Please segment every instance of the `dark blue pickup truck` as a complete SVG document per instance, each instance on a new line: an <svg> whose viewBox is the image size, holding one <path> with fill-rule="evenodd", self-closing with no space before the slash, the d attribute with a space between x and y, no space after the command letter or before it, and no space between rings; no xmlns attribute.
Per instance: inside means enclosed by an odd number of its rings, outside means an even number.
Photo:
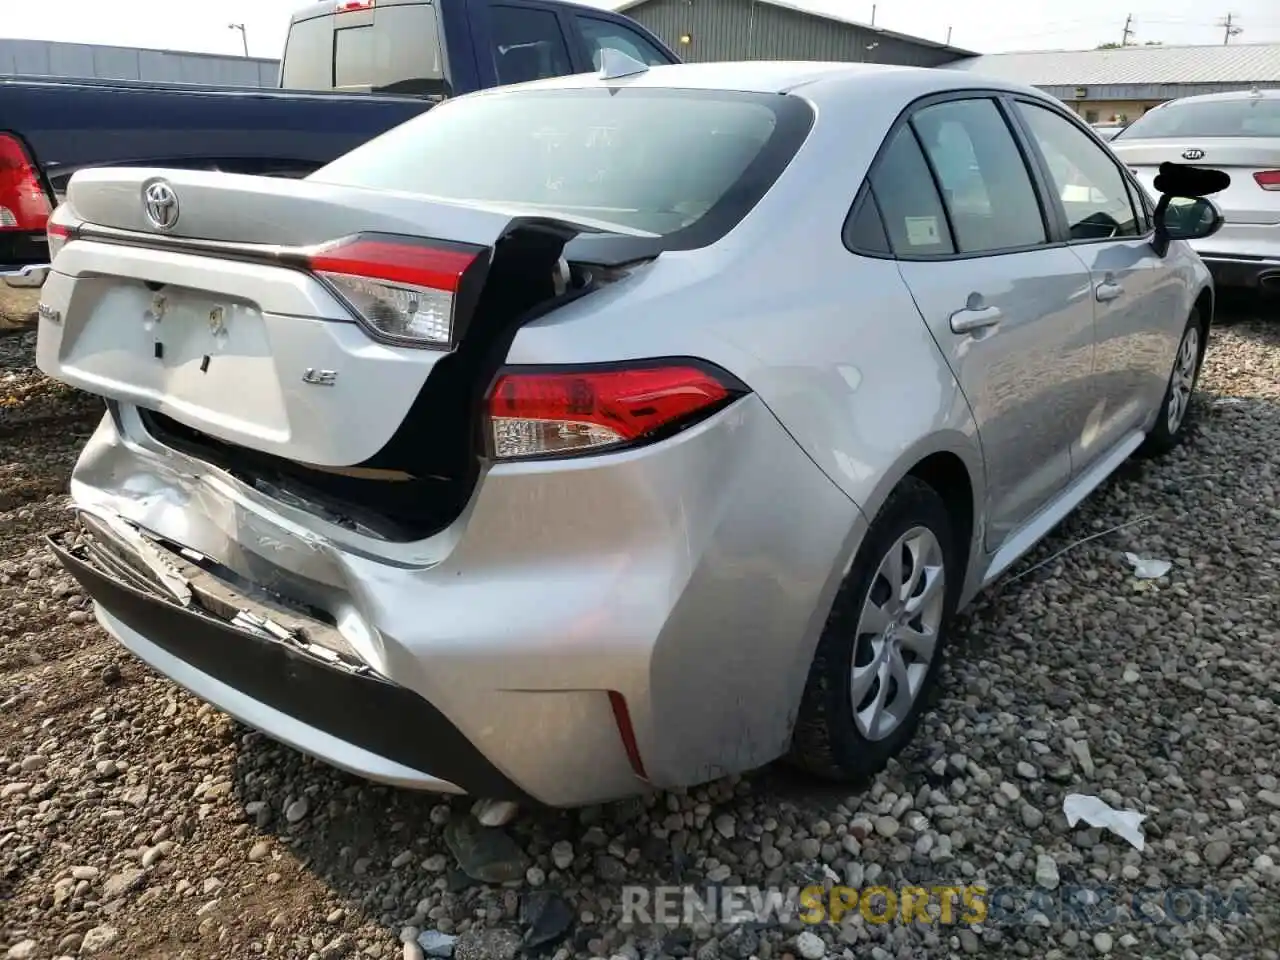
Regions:
<svg viewBox="0 0 1280 960"><path fill-rule="evenodd" d="M621 15L560 0L326 0L299 11L292 18L280 71L280 89L156 85L142 82L51 79L0 79L0 273L12 287L42 283L48 258L44 224L74 171L90 166L135 165L208 169L299 178L447 97L489 87L599 69L601 49L612 48L651 66L678 62L678 57L642 26Z"/></svg>

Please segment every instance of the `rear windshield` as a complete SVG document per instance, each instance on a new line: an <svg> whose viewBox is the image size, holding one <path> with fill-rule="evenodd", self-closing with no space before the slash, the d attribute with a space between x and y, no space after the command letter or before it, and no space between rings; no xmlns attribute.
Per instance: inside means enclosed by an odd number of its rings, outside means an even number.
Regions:
<svg viewBox="0 0 1280 960"><path fill-rule="evenodd" d="M1116 139L1165 139L1230 137L1280 137L1280 98L1253 98L1231 100L1174 102L1148 112L1128 126Z"/></svg>
<svg viewBox="0 0 1280 960"><path fill-rule="evenodd" d="M534 212L585 220L668 237L668 248L690 248L715 241L749 212L790 161L812 124L812 109L799 97L716 91L593 88L493 92L447 102L361 146L311 175L310 179L353 186L411 192L447 199L487 202Z"/></svg>
<svg viewBox="0 0 1280 960"><path fill-rule="evenodd" d="M435 96L448 96L434 7L426 2L384 3L369 10L311 17L291 23L282 65L281 84L285 89L370 91Z"/></svg>

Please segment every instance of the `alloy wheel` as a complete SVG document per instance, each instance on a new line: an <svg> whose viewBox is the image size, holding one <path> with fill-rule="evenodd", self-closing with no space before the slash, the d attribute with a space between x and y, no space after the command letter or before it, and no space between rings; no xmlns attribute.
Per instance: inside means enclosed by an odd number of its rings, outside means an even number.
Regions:
<svg viewBox="0 0 1280 960"><path fill-rule="evenodd" d="M1170 382L1166 419L1167 432L1171 435L1176 434L1190 405L1199 359L1200 335L1198 327L1190 326L1185 333L1176 358Z"/></svg>
<svg viewBox="0 0 1280 960"><path fill-rule="evenodd" d="M903 533L881 559L858 618L850 683L850 699L857 731L866 739L876 741L886 738L907 719L924 686L937 646L946 601L946 570L942 547L934 533L922 525Z"/></svg>

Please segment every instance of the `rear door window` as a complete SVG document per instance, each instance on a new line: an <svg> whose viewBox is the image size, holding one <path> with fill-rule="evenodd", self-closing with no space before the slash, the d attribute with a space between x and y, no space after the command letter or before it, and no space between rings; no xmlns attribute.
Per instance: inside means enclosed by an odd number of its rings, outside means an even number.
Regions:
<svg viewBox="0 0 1280 960"><path fill-rule="evenodd" d="M515 5L493 5L492 12L493 46L492 54L495 71L499 84L506 85L566 75L573 72L566 42L557 15L549 10Z"/></svg>
<svg viewBox="0 0 1280 960"><path fill-rule="evenodd" d="M861 192L855 203L853 212L846 224L844 236L846 246L854 252L879 256L891 256L892 248L879 211L874 193L867 184Z"/></svg>
<svg viewBox="0 0 1280 960"><path fill-rule="evenodd" d="M637 61L652 66L670 64L670 59L639 33L622 25L596 17L577 15L576 20L595 70L599 70L601 66L601 49L616 50Z"/></svg>
<svg viewBox="0 0 1280 960"><path fill-rule="evenodd" d="M368 91L433 96L448 96L442 53L434 6L426 2L384 3L353 13L330 14L293 23L287 43L282 74L282 86L293 89Z"/></svg>
<svg viewBox="0 0 1280 960"><path fill-rule="evenodd" d="M955 253L946 213L916 136L910 125L902 125L886 147L871 177L872 188L894 253L901 257L912 257L946 255Z"/></svg>

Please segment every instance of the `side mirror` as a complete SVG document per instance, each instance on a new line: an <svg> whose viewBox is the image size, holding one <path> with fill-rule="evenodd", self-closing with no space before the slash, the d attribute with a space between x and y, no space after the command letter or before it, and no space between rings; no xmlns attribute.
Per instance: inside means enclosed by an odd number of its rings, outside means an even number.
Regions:
<svg viewBox="0 0 1280 960"><path fill-rule="evenodd" d="M1230 186L1230 175L1220 171L1167 162L1161 164L1153 185L1160 195L1154 212L1155 230L1153 245L1158 255L1165 256L1172 241L1202 239L1212 235L1221 228L1224 219L1219 207L1207 197Z"/></svg>
<svg viewBox="0 0 1280 960"><path fill-rule="evenodd" d="M1188 198L1163 194L1157 204L1155 212L1155 235L1152 241L1157 253L1163 257L1173 240L1197 240L1206 238L1218 232L1224 222L1223 214L1215 202L1205 197Z"/></svg>
<svg viewBox="0 0 1280 960"><path fill-rule="evenodd" d="M1171 240L1194 240L1201 239L1214 235L1224 223L1224 216L1213 200L1203 197L1194 198L1172 197L1164 210L1162 219L1166 235Z"/></svg>

